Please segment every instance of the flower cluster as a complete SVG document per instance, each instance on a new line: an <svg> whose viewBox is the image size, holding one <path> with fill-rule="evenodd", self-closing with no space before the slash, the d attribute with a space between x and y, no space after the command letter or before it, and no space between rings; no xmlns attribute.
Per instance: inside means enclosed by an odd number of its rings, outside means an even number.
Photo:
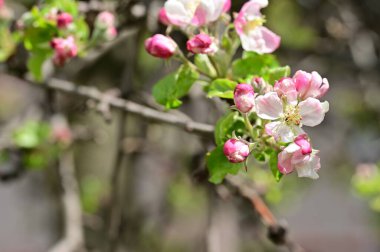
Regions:
<svg viewBox="0 0 380 252"><path fill-rule="evenodd" d="M224 161L229 160L225 167L240 167L252 153L255 158L266 161L269 156L271 164L277 163L275 178L296 171L300 177L317 178L320 167L319 151L313 149L309 138L302 126L314 127L322 122L329 108L329 103L320 101L329 88L329 83L316 72L309 73L302 71L296 72L293 77L289 77L290 71L289 67L281 67L275 58L271 54L280 47L281 38L265 26L265 18L260 11L268 5L268 0L251 0L244 3L239 12L230 16L231 0L167 0L158 13L158 20L167 27L166 34L156 34L145 41L146 51L153 56L164 59L172 58L184 63L175 74L157 83L153 91L156 101L169 109L178 107L181 103L178 99L186 95L192 85L199 79L202 83L203 89L210 98L234 99L234 108L241 113L233 112L222 121L215 138L217 146L208 156L208 166L211 177L210 181L219 182L225 174L231 173L232 168L221 171L221 166L217 161L221 155ZM180 50L185 46L179 46L170 35L173 30L180 30L187 36L186 53ZM241 59L233 60L240 45L244 51Z"/></svg>
<svg viewBox="0 0 380 252"><path fill-rule="evenodd" d="M76 43L75 45L75 40L73 36L70 36L66 38L54 38L51 42L51 46L54 50L54 54L53 59L54 64L58 66L63 66L67 60L77 56L78 52L78 49Z"/></svg>
<svg viewBox="0 0 380 252"><path fill-rule="evenodd" d="M314 127L321 123L329 109L329 105L327 101L321 102L319 99L323 97L330 87L327 79L323 79L317 72L308 73L303 71L299 71L291 78L284 78L276 82L274 86L255 94L253 86L249 84L238 84L234 93L234 99L236 108L245 116L250 113L255 113L257 117L264 120L264 134L274 138L278 148L282 149L278 156L278 169L283 174L287 174L297 170L299 177L319 178L317 172L320 168L320 159L318 155L319 151L312 149L311 143L309 138L302 128L304 126ZM242 162L246 159L234 154L239 152L242 147L244 152L246 147L237 146L235 151L232 156L225 152L228 159L232 162ZM257 79L253 81L257 85L258 81ZM231 145L227 140L226 145Z"/></svg>

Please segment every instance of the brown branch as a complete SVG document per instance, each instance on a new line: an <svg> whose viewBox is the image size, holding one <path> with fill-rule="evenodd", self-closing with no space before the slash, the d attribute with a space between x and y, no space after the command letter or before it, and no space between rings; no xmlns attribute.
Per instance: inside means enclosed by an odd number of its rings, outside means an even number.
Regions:
<svg viewBox="0 0 380 252"><path fill-rule="evenodd" d="M124 111L131 114L145 118L149 120L169 124L181 128L191 133L199 134L209 136L213 134L214 128L212 125L196 122L174 114L158 111L131 101L115 97L108 100L111 107ZM80 96L98 102L104 101L104 93L100 92L98 89L91 87L75 85L75 84L64 80L52 79L43 85L35 85L43 88L47 88L62 92Z"/></svg>
<svg viewBox="0 0 380 252"><path fill-rule="evenodd" d="M237 176L228 175L226 178L227 182L237 189L241 195L246 198L251 202L253 207L259 215L262 221L268 230L268 237L274 244L279 245L283 245L287 247L290 252L305 252L305 250L298 244L289 238L287 228L276 220L276 218L260 196L252 184L247 182L243 177Z"/></svg>
<svg viewBox="0 0 380 252"><path fill-rule="evenodd" d="M49 252L80 252L84 251L84 236L82 228L82 215L81 204L78 190L78 185L77 181L75 177L75 172L74 165L73 154L71 150L66 150L61 156L59 162L59 168L60 176L62 183L63 192L62 197L62 202L64 210L65 230L65 234L62 240L57 243Z"/></svg>

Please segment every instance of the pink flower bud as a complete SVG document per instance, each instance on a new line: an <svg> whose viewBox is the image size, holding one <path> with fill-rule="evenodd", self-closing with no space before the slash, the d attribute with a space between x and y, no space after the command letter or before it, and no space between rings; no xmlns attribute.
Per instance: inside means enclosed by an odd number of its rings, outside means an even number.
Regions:
<svg viewBox="0 0 380 252"><path fill-rule="evenodd" d="M255 99L254 94L254 90L252 86L248 84L238 84L235 89L234 92L234 99L235 105L238 110L243 113L247 113L251 111L254 107Z"/></svg>
<svg viewBox="0 0 380 252"><path fill-rule="evenodd" d="M110 27L114 27L116 25L115 22L115 15L110 12L104 11L100 13L99 13L97 17L95 22L97 26L100 26L106 28Z"/></svg>
<svg viewBox="0 0 380 252"><path fill-rule="evenodd" d="M292 78L283 78L281 79L275 83L274 87L274 91L277 92L278 96L281 97L285 96L286 97L288 102L298 101L297 100L298 92L297 92L295 84Z"/></svg>
<svg viewBox="0 0 380 252"><path fill-rule="evenodd" d="M240 140L236 139L229 139L229 140L225 142L223 149L224 154L231 163L240 163L244 161L249 155L250 151L249 152L249 147L247 144Z"/></svg>
<svg viewBox="0 0 380 252"><path fill-rule="evenodd" d="M162 7L159 12L159 16L158 17L160 22L165 25L167 26L171 25L171 23L167 15L166 11L164 7Z"/></svg>
<svg viewBox="0 0 380 252"><path fill-rule="evenodd" d="M50 42L51 46L55 51L55 53L53 59L54 64L60 66L64 65L67 60L74 57L78 54L78 49L73 36L70 36L65 39L63 38L55 38Z"/></svg>
<svg viewBox="0 0 380 252"><path fill-rule="evenodd" d="M145 42L145 47L148 53L155 57L162 58L167 59L165 58L170 58L175 52L177 48L177 44L169 37L159 34L157 34L152 37L148 38Z"/></svg>
<svg viewBox="0 0 380 252"><path fill-rule="evenodd" d="M274 91L273 90L273 86L269 85L263 78L259 77L254 77L251 82L254 88L255 93L262 94L263 94Z"/></svg>
<svg viewBox="0 0 380 252"><path fill-rule="evenodd" d="M320 98L324 96L328 90L329 88L329 84L327 79L325 78L321 79L323 78L316 72L308 73L304 71L297 71L293 77L296 87L296 88L299 93L299 97L303 100L304 100L309 97L316 98Z"/></svg>
<svg viewBox="0 0 380 252"><path fill-rule="evenodd" d="M57 15L57 20L56 18L58 28L67 28L67 26L73 22L73 17L68 13L62 12Z"/></svg>
<svg viewBox="0 0 380 252"><path fill-rule="evenodd" d="M189 40L187 42L187 49L191 52L195 54L212 54L216 52L217 51L217 47L213 40L209 35L202 33L195 36Z"/></svg>
<svg viewBox="0 0 380 252"><path fill-rule="evenodd" d="M294 143L300 147L301 149L302 154L305 155L312 153L312 148L308 138L306 134L302 134L302 135L297 136L294 141Z"/></svg>

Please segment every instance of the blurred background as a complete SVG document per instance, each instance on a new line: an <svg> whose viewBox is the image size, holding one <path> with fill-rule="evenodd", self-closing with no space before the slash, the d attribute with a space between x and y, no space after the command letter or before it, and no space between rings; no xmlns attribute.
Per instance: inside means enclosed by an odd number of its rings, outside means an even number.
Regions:
<svg viewBox="0 0 380 252"><path fill-rule="evenodd" d="M288 227L291 237L309 251L351 251L370 252L380 251L380 213L372 210L367 200L359 197L352 185L352 177L356 172L357 165L363 163L377 163L380 159L380 0L271 0L268 8L263 10L270 28L282 37L282 46L276 53L281 63L291 67L293 74L296 70L317 71L330 82L330 90L326 98L330 103L330 111L320 127L307 129L315 147L321 150L322 167L319 180L298 179L294 174L285 177L277 184L268 170L255 165L249 172L276 216ZM199 169L204 166L203 155L213 146L204 146L208 141L203 137L190 134L172 126L153 123L132 115L112 111L112 120L108 122L92 109L93 105L80 98L56 93L56 107L67 115L72 131L81 136L74 144L74 158L84 216L85 236L88 251L104 251L107 233L107 216L112 199L112 174L115 164L120 164L118 203L121 224L117 228L117 251L157 251L174 252L199 251L222 252L245 251L287 251L271 244L266 237L266 231L249 204L239 196L221 200ZM123 0L118 4L117 12L120 18L119 29L128 31L129 35L117 40L113 47L72 62L56 73L58 77L72 80L80 85L95 86L104 91L120 89L123 97L151 107L156 106L150 95L152 86L157 80L177 67L175 62L165 63L150 56L144 51L143 41L153 33L164 32L165 28L157 23L157 13L164 1L149 1ZM52 162L44 169L26 169L18 162L17 152L12 160L0 164L0 252L31 252L48 251L62 236L62 213L56 164ZM44 91L17 78L25 74L24 62L16 55L0 66L0 110L1 136L10 124L31 117L46 109L46 99ZM213 124L227 110L227 105L217 100L206 100L200 87L194 87L180 110L196 121ZM6 2L18 17L37 1L13 0ZM233 11L237 12L244 1L233 0ZM179 43L185 44L185 37L178 33L175 40ZM117 154L119 144L122 153Z"/></svg>

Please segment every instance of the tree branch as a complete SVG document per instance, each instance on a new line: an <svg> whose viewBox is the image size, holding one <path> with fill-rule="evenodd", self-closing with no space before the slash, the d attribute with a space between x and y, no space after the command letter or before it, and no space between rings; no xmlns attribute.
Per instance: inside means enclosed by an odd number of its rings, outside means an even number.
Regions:
<svg viewBox="0 0 380 252"><path fill-rule="evenodd" d="M84 236L82 228L82 213L77 181L75 177L75 172L74 165L73 154L71 150L66 150L61 156L59 162L59 171L63 189L62 202L64 210L65 229L65 233L64 238L55 245L49 252L80 252L84 251Z"/></svg>
<svg viewBox="0 0 380 252"><path fill-rule="evenodd" d="M285 226L278 222L273 214L269 208L262 199L253 186L240 176L236 176L228 175L226 179L233 187L237 188L240 194L251 202L253 207L259 215L262 221L268 230L268 237L274 244L279 245L283 245L287 247L290 252L305 252L305 250L298 244L289 238L287 230Z"/></svg>
<svg viewBox="0 0 380 252"><path fill-rule="evenodd" d="M116 97L110 97L99 91L98 89L91 87L75 85L75 84L64 80L53 79L42 85L35 85L43 88L47 88L62 92L76 95L93 100L97 102L104 102L105 97L106 98L110 106L132 114L138 116L154 121L169 124L183 129L188 132L207 136L211 136L214 131L214 127L211 125L197 122L169 113L161 112L128 100L123 99Z"/></svg>

